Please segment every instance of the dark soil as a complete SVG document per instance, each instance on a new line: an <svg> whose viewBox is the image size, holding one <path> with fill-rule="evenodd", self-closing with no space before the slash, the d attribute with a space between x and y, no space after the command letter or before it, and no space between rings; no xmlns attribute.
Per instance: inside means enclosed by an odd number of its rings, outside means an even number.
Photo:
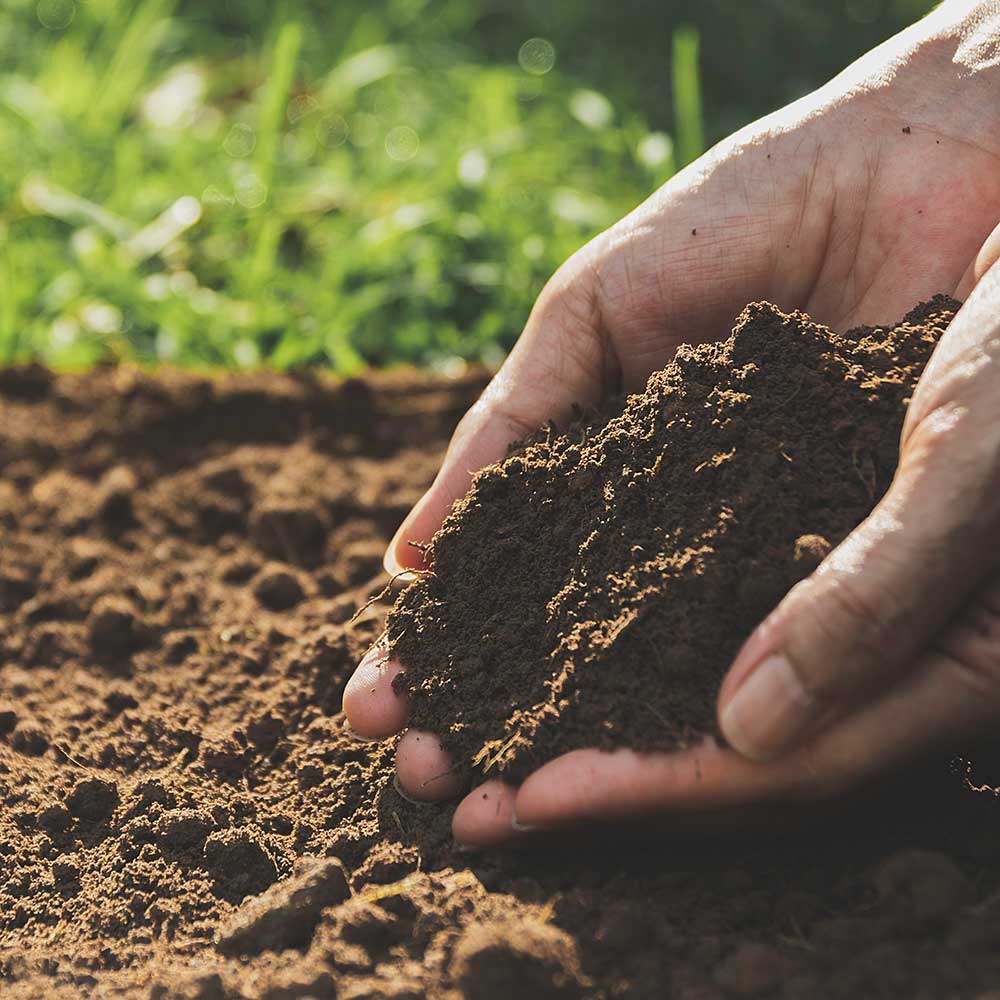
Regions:
<svg viewBox="0 0 1000 1000"><path fill-rule="evenodd" d="M919 307L895 327L855 329L842 338L800 313L787 315L762 302L745 309L729 341L681 349L675 360L611 415L533 439L481 475L434 539L427 557L432 570L403 593L388 620L388 640L409 671L396 682L411 693L413 725L438 733L457 759L518 780L558 754L590 745L670 751L713 729L718 687L741 644L767 612L869 513L894 476L905 405L937 340L959 305L942 296Z"/></svg>
<svg viewBox="0 0 1000 1000"><path fill-rule="evenodd" d="M557 853L469 855L450 848L447 808L410 805L391 786L392 741L361 744L343 729L339 698L354 663L384 627L376 606L349 624L351 614L386 583L379 562L384 542L433 475L453 425L483 384L478 377L448 383L402 376L339 385L310 378L149 376L119 368L70 377L34 368L0 372L0 995L6 1000L92 996L173 1000L557 997L978 997L1000 977L1000 826L994 797L971 794L948 768L922 770L810 832L767 842L618 844L572 840Z"/></svg>

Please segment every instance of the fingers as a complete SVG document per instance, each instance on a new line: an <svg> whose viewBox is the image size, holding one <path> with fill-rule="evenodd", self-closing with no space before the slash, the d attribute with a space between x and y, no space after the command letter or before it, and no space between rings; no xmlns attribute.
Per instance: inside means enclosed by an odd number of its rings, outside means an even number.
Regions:
<svg viewBox="0 0 1000 1000"><path fill-rule="evenodd" d="M408 708L405 696L394 692L392 681L405 669L391 658L383 647L374 647L364 656L346 686L343 697L343 709L349 725L360 736L367 739L380 739L393 735L403 729L407 720ZM401 737L396 750L396 777L399 789L406 797L419 802L441 801L455 797L463 789L464 777L454 766L435 735L420 730L409 730Z"/></svg>
<svg viewBox="0 0 1000 1000"><path fill-rule="evenodd" d="M630 751L579 750L554 760L529 777L519 789L513 803L515 822L539 832L569 826L644 817L642 822L658 832L722 834L769 827L777 829L806 817L817 807L830 814L825 802L843 802L848 793L862 789L900 766L942 748L953 750L993 727L1000 704L1000 587L994 587L946 636L940 649L928 654L892 688L820 734L813 742L773 762L753 762L712 741L672 754L641 754ZM466 821L462 833L467 842L496 837L499 831L483 817L480 825Z"/></svg>
<svg viewBox="0 0 1000 1000"><path fill-rule="evenodd" d="M467 846L488 847L505 844L517 838L518 832L513 828L515 788L502 782L496 780L486 782L469 793L456 809L452 822L452 833L456 843Z"/></svg>
<svg viewBox="0 0 1000 1000"><path fill-rule="evenodd" d="M346 686L343 695L342 706L349 725L361 737L372 739L386 738L401 730L406 725L408 709L405 696L396 693L392 686L393 679L404 670L402 666L389 658L388 652L382 647L374 647L365 654Z"/></svg>
<svg viewBox="0 0 1000 1000"><path fill-rule="evenodd" d="M957 287L955 294L960 301L968 298L978 283L1000 258L1000 224L992 232L971 264Z"/></svg>
<svg viewBox="0 0 1000 1000"><path fill-rule="evenodd" d="M411 729L404 734L397 745L396 756L396 776L400 789L408 798L421 802L435 802L450 799L459 794L464 784L463 776L455 767L450 757L443 749L438 738L430 733Z"/></svg>
<svg viewBox="0 0 1000 1000"><path fill-rule="evenodd" d="M795 587L744 646L719 694L719 727L732 747L753 760L773 759L831 719L845 713L856 700L887 685L944 623L975 583L974 556L951 545L960 527L951 511L940 511L940 498L930 484L898 484L876 511L830 556L812 577Z"/></svg>
<svg viewBox="0 0 1000 1000"><path fill-rule="evenodd" d="M719 726L734 749L753 759L770 759L784 752L889 683L912 662L996 564L995 545L1000 539L1000 409L994 372L1000 357L1000 269L994 267L984 278L943 337L923 375L904 423L900 464L891 488L870 517L839 546L812 577L794 588L742 648L719 694Z"/></svg>

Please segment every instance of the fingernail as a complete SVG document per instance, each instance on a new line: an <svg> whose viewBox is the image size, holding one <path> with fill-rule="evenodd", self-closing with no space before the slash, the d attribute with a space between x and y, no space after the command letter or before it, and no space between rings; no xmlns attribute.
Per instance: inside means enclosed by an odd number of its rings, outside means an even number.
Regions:
<svg viewBox="0 0 1000 1000"><path fill-rule="evenodd" d="M386 737L370 737L364 736L359 733L351 726L346 718L342 721L342 728L347 736L356 741L362 743L374 743L383 742Z"/></svg>
<svg viewBox="0 0 1000 1000"><path fill-rule="evenodd" d="M383 567L390 576L396 577L406 569L401 565L396 557L396 551L403 544L404 540L410 533L409 524L412 518L413 510L408 516L407 516L394 534L383 556Z"/></svg>
<svg viewBox="0 0 1000 1000"><path fill-rule="evenodd" d="M540 828L535 825L523 824L518 821L516 814L512 814L510 822L511 829L520 833L530 833L538 830Z"/></svg>
<svg viewBox="0 0 1000 1000"><path fill-rule="evenodd" d="M416 806L425 806L431 804L426 801L422 801L414 798L405 791L403 789L398 779L398 775L394 774L392 780L393 788L400 797L409 803Z"/></svg>
<svg viewBox="0 0 1000 1000"><path fill-rule="evenodd" d="M817 708L815 700L804 688L789 660L782 654L771 654L746 679L720 713L720 727L730 745L746 757L756 760L766 760L777 756L801 734L815 717Z"/></svg>

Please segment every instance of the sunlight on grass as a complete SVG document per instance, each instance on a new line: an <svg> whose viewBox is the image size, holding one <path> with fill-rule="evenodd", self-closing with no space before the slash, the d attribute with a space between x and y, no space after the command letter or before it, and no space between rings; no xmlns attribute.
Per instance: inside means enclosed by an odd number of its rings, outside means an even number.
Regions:
<svg viewBox="0 0 1000 1000"><path fill-rule="evenodd" d="M705 151L705 145L701 99L701 87L699 69L699 52L700 44L698 30L688 24L674 31L671 64L674 108L679 166L684 166L696 159Z"/></svg>
<svg viewBox="0 0 1000 1000"><path fill-rule="evenodd" d="M456 358L494 362L510 347L548 275L573 251L640 201L706 146L698 31L684 26L675 32L670 63L658 70L673 89L673 123L650 128L633 101L605 91L563 67L581 53L526 27L490 54L457 41L475 38L488 48L496 32L486 9L462 0L345 0L321 14L299 0L271 6L255 0L226 11L184 0L4 0L0 25L0 363L33 357L58 366L79 366L115 357L209 366L328 364L342 371L400 361L448 367Z"/></svg>

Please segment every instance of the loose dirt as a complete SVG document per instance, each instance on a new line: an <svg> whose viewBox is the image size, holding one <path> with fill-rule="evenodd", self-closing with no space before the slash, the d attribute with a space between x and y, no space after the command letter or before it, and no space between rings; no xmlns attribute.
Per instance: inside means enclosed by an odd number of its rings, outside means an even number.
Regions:
<svg viewBox="0 0 1000 1000"><path fill-rule="evenodd" d="M717 689L739 646L768 611L868 514L887 488L895 470L905 405L937 340L959 305L943 296L919 307L894 328L854 330L840 338L801 313L787 315L762 302L747 307L728 341L687 348L612 414L533 438L500 464L483 471L433 541L426 560L432 569L401 596L388 620L388 641L408 670L396 683L410 692L413 725L438 733L458 762L518 780L558 754L588 745L669 751L713 730Z"/></svg>
<svg viewBox="0 0 1000 1000"><path fill-rule="evenodd" d="M23 368L0 372L0 995L6 998L139 997L153 1000L491 998L498 996L616 998L984 996L1000 974L1000 826L993 796L971 794L946 763L921 768L803 834L722 842L668 838L636 844L572 837L559 850L508 855L456 853L449 842L447 809L404 802L391 787L392 741L361 743L342 727L340 695L354 663L385 626L377 605L350 623L351 614L386 584L379 562L384 542L433 475L454 423L483 385L478 376L451 382L400 375L340 384L307 377L243 376L220 379L108 369L77 376Z"/></svg>

